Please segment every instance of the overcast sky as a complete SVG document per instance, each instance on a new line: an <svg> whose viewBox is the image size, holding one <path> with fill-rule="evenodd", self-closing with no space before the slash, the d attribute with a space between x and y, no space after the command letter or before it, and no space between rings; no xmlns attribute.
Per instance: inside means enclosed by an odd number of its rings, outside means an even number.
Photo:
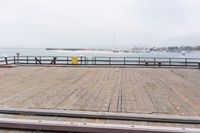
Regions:
<svg viewBox="0 0 200 133"><path fill-rule="evenodd" d="M196 45L200 45L200 0L0 0L0 47L70 47L105 48L117 47L150 46ZM115 43L113 43L114 35L115 33Z"/></svg>

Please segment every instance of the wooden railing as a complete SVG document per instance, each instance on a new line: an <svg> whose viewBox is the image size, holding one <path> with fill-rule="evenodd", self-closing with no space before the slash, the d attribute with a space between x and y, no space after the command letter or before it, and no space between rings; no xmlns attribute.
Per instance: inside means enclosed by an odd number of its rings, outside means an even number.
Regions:
<svg viewBox="0 0 200 133"><path fill-rule="evenodd" d="M71 56L65 57L67 56L18 56L20 57L14 56L14 64L18 64L16 63L23 64L51 64L66 65L72 65L71 61L72 59L72 57ZM87 65L88 63L87 64L88 59L85 57L81 56L77 56L78 61L77 64L80 65Z"/></svg>
<svg viewBox="0 0 200 133"><path fill-rule="evenodd" d="M160 66L158 67L165 66L185 66L196 67L200 68L200 58L163 58L143 57L96 57L88 58L84 56L79 56L77 57L78 61L76 65L130 65L149 66ZM70 56L24 56L14 56L12 57L0 57L0 64L50 64L67 65L75 65L73 64L71 63L72 57Z"/></svg>
<svg viewBox="0 0 200 133"><path fill-rule="evenodd" d="M14 59L13 61L14 57L12 56L8 56L10 57L0 57L0 65L3 64L13 64L14 62L13 63Z"/></svg>
<svg viewBox="0 0 200 133"><path fill-rule="evenodd" d="M200 58L162 58L144 57L93 57L91 61L92 61L92 64L99 65L101 64L106 65L135 65L152 66L193 66L200 67ZM89 61L90 63L90 60Z"/></svg>

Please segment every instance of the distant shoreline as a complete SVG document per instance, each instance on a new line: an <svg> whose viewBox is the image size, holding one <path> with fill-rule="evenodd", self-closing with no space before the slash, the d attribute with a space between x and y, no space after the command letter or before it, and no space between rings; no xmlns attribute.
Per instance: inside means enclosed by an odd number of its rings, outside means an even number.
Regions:
<svg viewBox="0 0 200 133"><path fill-rule="evenodd" d="M107 51L115 53L121 53L119 52L128 53L143 53L158 52L164 52L179 53L199 53L200 51L198 50L185 51L183 50L178 51L177 49L177 51L173 50L175 51L163 50L138 50L134 51L128 50L124 50L108 49L95 49L85 48L87 49L81 48L47 48L44 50L55 51L53 50L57 51L55 50L70 51L105 51L103 52Z"/></svg>
<svg viewBox="0 0 200 133"><path fill-rule="evenodd" d="M82 50L86 50L88 49L75 48L46 48L46 50L62 50L75 51Z"/></svg>

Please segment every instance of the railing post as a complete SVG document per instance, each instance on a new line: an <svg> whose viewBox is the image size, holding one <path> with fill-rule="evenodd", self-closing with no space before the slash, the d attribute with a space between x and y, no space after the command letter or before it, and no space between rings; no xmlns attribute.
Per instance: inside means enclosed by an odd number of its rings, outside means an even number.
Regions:
<svg viewBox="0 0 200 133"><path fill-rule="evenodd" d="M171 66L171 58L169 58L169 66Z"/></svg>
<svg viewBox="0 0 200 133"><path fill-rule="evenodd" d="M5 63L8 64L8 61L6 56L5 59Z"/></svg>
<svg viewBox="0 0 200 133"><path fill-rule="evenodd" d="M124 65L126 65L126 57L124 57Z"/></svg>
<svg viewBox="0 0 200 133"><path fill-rule="evenodd" d="M28 55L27 58L27 65L29 63L28 59Z"/></svg>
<svg viewBox="0 0 200 133"><path fill-rule="evenodd" d="M140 56L138 59L138 63L140 66Z"/></svg>
<svg viewBox="0 0 200 133"><path fill-rule="evenodd" d="M14 55L14 64L16 64L16 60Z"/></svg>
<svg viewBox="0 0 200 133"><path fill-rule="evenodd" d="M81 66L82 64L82 56L80 57L81 61Z"/></svg>
<svg viewBox="0 0 200 133"><path fill-rule="evenodd" d="M95 66L96 64L96 57L94 57L95 61Z"/></svg>
<svg viewBox="0 0 200 133"><path fill-rule="evenodd" d="M185 58L185 66L187 66L187 58Z"/></svg>
<svg viewBox="0 0 200 133"><path fill-rule="evenodd" d="M154 58L154 67L156 64L156 58Z"/></svg>
<svg viewBox="0 0 200 133"><path fill-rule="evenodd" d="M41 63L41 55L39 58L39 59Z"/></svg>
<svg viewBox="0 0 200 133"><path fill-rule="evenodd" d="M111 57L109 57L109 66L111 63Z"/></svg>
<svg viewBox="0 0 200 133"><path fill-rule="evenodd" d="M67 58L67 66L69 63L68 64L69 57L67 57Z"/></svg>
<svg viewBox="0 0 200 133"><path fill-rule="evenodd" d="M20 53L17 53L17 64L19 64L19 57Z"/></svg>
<svg viewBox="0 0 200 133"><path fill-rule="evenodd" d="M53 57L54 59L54 64L56 64L56 62L57 58L60 58L58 57Z"/></svg>

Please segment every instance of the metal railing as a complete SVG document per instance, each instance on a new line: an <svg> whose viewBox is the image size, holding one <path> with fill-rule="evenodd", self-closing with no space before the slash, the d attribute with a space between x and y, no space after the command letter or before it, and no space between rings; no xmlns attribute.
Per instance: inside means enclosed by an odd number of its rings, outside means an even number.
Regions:
<svg viewBox="0 0 200 133"><path fill-rule="evenodd" d="M77 64L72 64L71 59L72 61L72 57L70 56L13 56L9 57L0 57L0 64L49 64L68 65L130 65L149 66L160 66L158 67L165 66L185 66L196 67L200 68L200 58L162 58L144 57L96 57L88 58L84 56L77 56L77 60L78 60Z"/></svg>

